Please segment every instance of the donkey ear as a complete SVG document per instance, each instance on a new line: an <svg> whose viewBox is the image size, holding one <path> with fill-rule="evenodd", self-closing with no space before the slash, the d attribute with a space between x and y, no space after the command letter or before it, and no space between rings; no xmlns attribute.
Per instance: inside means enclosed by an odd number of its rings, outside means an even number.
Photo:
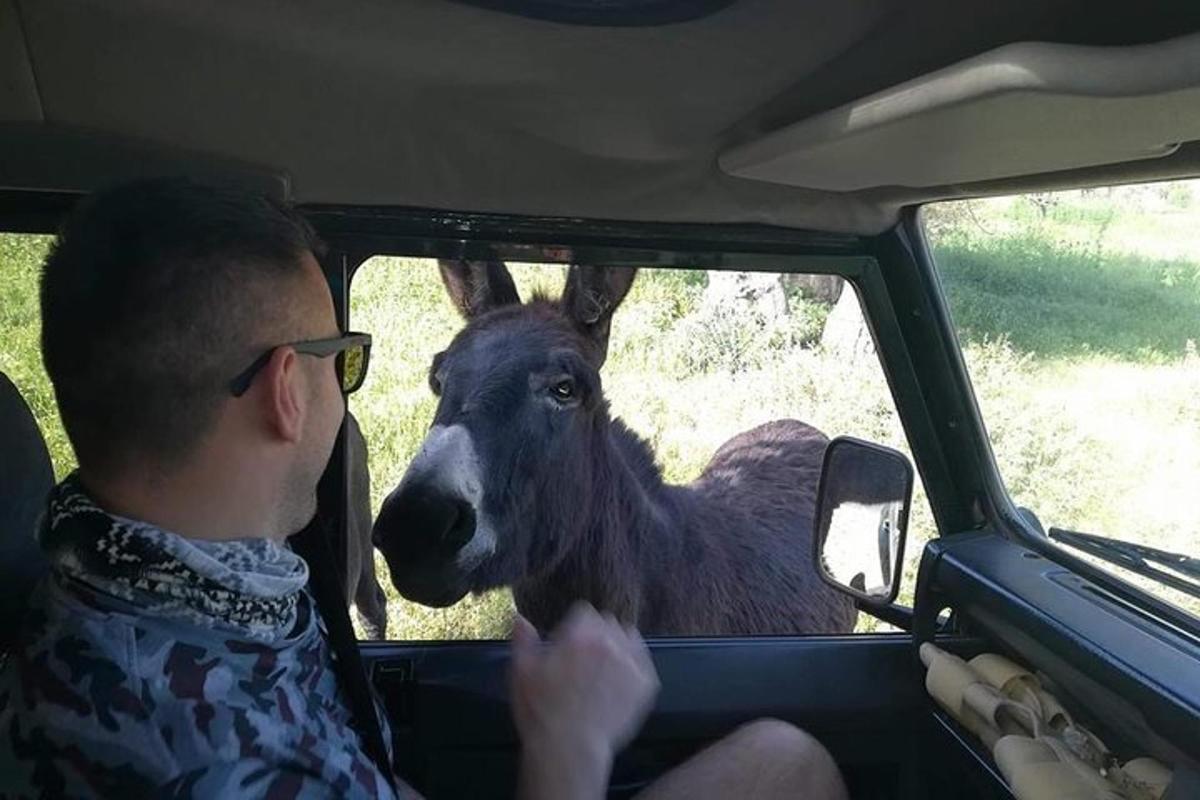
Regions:
<svg viewBox="0 0 1200 800"><path fill-rule="evenodd" d="M573 264L568 271L562 302L563 311L595 345L598 356L597 367L603 364L606 359L612 315L627 295L637 274L637 268L581 266Z"/></svg>
<svg viewBox="0 0 1200 800"><path fill-rule="evenodd" d="M469 320L497 307L510 304L519 304L520 300L513 280L505 265L498 261L465 261L438 259L440 276L456 309Z"/></svg>

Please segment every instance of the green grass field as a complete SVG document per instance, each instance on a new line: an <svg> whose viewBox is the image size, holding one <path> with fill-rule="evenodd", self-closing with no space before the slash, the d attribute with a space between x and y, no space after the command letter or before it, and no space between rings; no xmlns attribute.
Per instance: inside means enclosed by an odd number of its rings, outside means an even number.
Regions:
<svg viewBox="0 0 1200 800"><path fill-rule="evenodd" d="M1034 509L1045 524L1143 541L1165 549L1200 553L1200 529L1188 501L1200 475L1200 253L1200 183L1177 184L942 205L927 211L931 240L1001 471L1016 502ZM604 382L613 410L654 445L667 479L683 482L696 476L719 444L742 429L783 415L805 419L831 435L851 434L908 450L878 363L829 353L818 344L826 308L797 300L788 318L769 318L754 310L705 304L706 273L647 270L616 317ZM426 366L459 327L431 262L380 256L363 266L352 287L352 325L376 336L370 376L351 404L368 437L374 508L397 482L432 417L433 400L426 386ZM58 475L74 463L38 357L37 273L48 239L0 235L0 366L29 398L50 444ZM507 634L512 600L504 590L439 611L404 603L392 590L379 560L389 600L390 632L396 638L490 638ZM921 543L936 532L919 486L909 536L907 596ZM513 270L524 296L537 285L553 294L561 287L562 268L518 264ZM1200 613L1200 604L1156 587L1155 591Z"/></svg>

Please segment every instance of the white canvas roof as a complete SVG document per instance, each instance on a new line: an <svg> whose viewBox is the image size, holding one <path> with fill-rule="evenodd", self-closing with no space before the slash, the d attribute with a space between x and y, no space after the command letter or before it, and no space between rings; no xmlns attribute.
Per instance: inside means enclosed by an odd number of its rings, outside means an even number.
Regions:
<svg viewBox="0 0 1200 800"><path fill-rule="evenodd" d="M1171 41L1200 28L1200 4L1150 0L1121 12L1074 0L854 0L829 4L794 0L737 0L696 19L672 24L612 27L551 22L447 0L261 0L254 2L123 0L0 0L0 188L84 190L115 179L152 172L230 173L284 187L297 202L398 206L620 220L763 223L870 234L891 225L901 205L937 198L1029 188L1200 174L1200 69L1200 40ZM998 47L1032 41L1073 44L1073 48L1019 45L993 53Z"/></svg>

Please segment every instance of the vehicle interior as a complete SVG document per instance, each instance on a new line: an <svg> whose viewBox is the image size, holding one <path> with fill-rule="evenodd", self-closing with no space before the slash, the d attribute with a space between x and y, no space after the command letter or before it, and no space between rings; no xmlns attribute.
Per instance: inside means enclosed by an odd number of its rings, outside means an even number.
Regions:
<svg viewBox="0 0 1200 800"><path fill-rule="evenodd" d="M764 269L839 275L856 290L940 535L923 548L912 606L859 594L858 608L892 625L892 632L839 636L662 639L649 642L664 688L645 727L614 767L609 797L626 797L741 723L765 716L796 722L832 751L855 798L1200 797L1200 619L1052 543L1035 519L1014 504L1000 477L922 224L922 205L943 200L1200 176L1200 3L1155 0L1132 6L1059 0L803 3L774 0L425 0L245 4L0 0L0 232L51 234L81 195L119 180L176 173L243 184L296 203L329 246L323 261L343 327L351 330L349 291L357 268L374 255L669 268ZM293 542L315 568L311 580L358 703L371 680L388 707L401 774L429 798L511 796L518 747L508 708L505 642L356 642L344 598L348 466L343 442L322 479L319 519ZM1101 740L1110 767L1149 757L1167 772L1156 781L1071 795L1052 775L1039 787L1005 766L954 698L926 686L938 657L926 645L957 657L999 654L1035 676L1078 723ZM30 526L52 479L44 445L19 393L0 380L0 586L6 631L36 570L36 547L12 533Z"/></svg>

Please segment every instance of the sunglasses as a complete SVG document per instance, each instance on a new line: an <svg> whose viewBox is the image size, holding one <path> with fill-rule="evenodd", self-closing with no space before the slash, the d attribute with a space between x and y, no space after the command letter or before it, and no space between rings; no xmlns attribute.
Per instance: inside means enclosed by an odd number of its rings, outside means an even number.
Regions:
<svg viewBox="0 0 1200 800"><path fill-rule="evenodd" d="M256 375L269 361L275 350L284 346L291 346L297 353L322 358L337 356L335 365L343 394L348 395L360 388L366 376L371 346L371 335L364 333L351 332L338 337L281 344L269 349L257 358L250 366L231 381L229 388L234 397L240 397L250 388Z"/></svg>

